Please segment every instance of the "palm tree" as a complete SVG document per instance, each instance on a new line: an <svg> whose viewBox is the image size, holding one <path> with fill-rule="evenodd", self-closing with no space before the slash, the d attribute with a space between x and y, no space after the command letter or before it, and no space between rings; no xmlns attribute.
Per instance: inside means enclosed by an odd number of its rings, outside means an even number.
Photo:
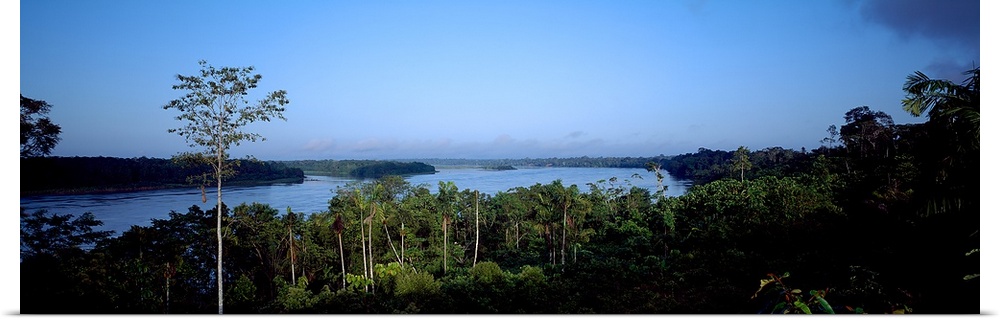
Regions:
<svg viewBox="0 0 1000 321"><path fill-rule="evenodd" d="M933 142L931 149L934 174L927 180L931 183L922 193L929 199L926 212L935 214L946 213L959 215L949 215L947 220L954 222L959 221L962 227L952 232L952 238L969 238L978 237L979 230L980 160L980 85L980 70L978 66L965 72L968 77L959 85L948 80L932 79L918 71L908 76L903 88L907 94L902 103L903 109L915 116L928 115L927 127ZM965 280L975 279L977 274L965 275ZM975 246L966 256L978 252L979 247Z"/></svg>
<svg viewBox="0 0 1000 321"><path fill-rule="evenodd" d="M978 67L964 72L969 77L961 84L956 84L948 80L930 78L918 71L908 76L903 88L907 94L902 103L903 109L916 116L927 114L928 118L927 126L935 148L930 148L936 174L931 180L935 189L927 193L933 196L928 207L929 212L944 212L962 207L962 203L972 200L968 195L979 195L978 184L969 184L979 178L979 144L980 90L979 81L980 71Z"/></svg>
<svg viewBox="0 0 1000 321"><path fill-rule="evenodd" d="M291 273L292 285L296 284L295 279L295 264L296 260L295 247L295 240L293 234L293 228L296 222L296 214L292 212L290 206L287 209L287 217L286 215L288 234L289 250L289 254L291 265Z"/></svg>
<svg viewBox="0 0 1000 321"><path fill-rule="evenodd" d="M476 234L475 247L473 265L475 267L478 258L479 236L479 192L477 189L475 192L475 236Z"/></svg>
<svg viewBox="0 0 1000 321"><path fill-rule="evenodd" d="M442 228L444 236L443 247L443 271L447 273L447 239L448 235L447 228L450 222L451 213L454 211L454 205L458 200L458 190L454 182L448 181L439 181L438 201L441 208L441 213L443 217L442 222Z"/></svg>
<svg viewBox="0 0 1000 321"><path fill-rule="evenodd" d="M902 102L904 110L915 116L920 116L926 113L929 118L930 122L943 125L959 125L974 142L970 147L978 150L979 144L980 90L979 84L980 72L979 67L963 72L969 77L961 84L956 84L949 80L937 79L931 79L920 71L908 76L904 86L907 96Z"/></svg>
<svg viewBox="0 0 1000 321"><path fill-rule="evenodd" d="M332 231L337 234L340 251L340 256L342 268L342 274L343 288L346 289L346 273L345 260L343 252L342 233L344 231L345 227L343 220L340 214L337 214L336 218L331 227Z"/></svg>
<svg viewBox="0 0 1000 321"><path fill-rule="evenodd" d="M369 275L367 257L368 256L365 244L364 226L366 218L365 217L365 211L367 207L367 202L362 197L361 190L356 188L352 194L352 198L360 213L360 224L358 224L360 231L360 240L362 252L362 260L363 274L366 279ZM368 288L365 284L365 291L367 292Z"/></svg>

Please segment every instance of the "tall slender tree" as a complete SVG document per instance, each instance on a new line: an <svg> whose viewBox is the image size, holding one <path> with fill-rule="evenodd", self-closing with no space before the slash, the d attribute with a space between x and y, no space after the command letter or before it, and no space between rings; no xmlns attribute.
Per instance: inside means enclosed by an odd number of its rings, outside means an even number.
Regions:
<svg viewBox="0 0 1000 321"><path fill-rule="evenodd" d="M480 236L479 231L479 191L475 190L475 232L475 242L474 253L473 268L476 264L478 259L478 252Z"/></svg>
<svg viewBox="0 0 1000 321"><path fill-rule="evenodd" d="M749 159L749 153L748 149L744 146L740 146L734 154L732 161L732 167L734 171L738 170L740 173L740 178L743 182L745 177L745 172L751 167L751 163Z"/></svg>
<svg viewBox="0 0 1000 321"><path fill-rule="evenodd" d="M216 182L217 210L217 265L216 276L218 295L218 314L223 313L222 218L222 181L234 173L234 163L228 161L230 147L245 142L263 141L264 137L260 134L243 131L243 127L258 121L269 121L273 118L286 120L283 114L285 105L289 104L286 91L279 90L268 93L254 104L250 104L246 99L249 91L256 88L262 76L254 73L254 67L231 67L215 68L203 60L198 62L202 69L199 74L192 76L177 75L178 84L173 85L172 89L187 91L185 95L162 106L166 110L175 109L181 113L174 118L187 123L182 127L167 130L171 133L175 133L185 138L190 147L204 149L197 152L185 152L177 155L174 159L210 164L213 170L212 175Z"/></svg>
<svg viewBox="0 0 1000 321"><path fill-rule="evenodd" d="M296 261L295 244L295 240L293 232L293 227L295 226L297 219L295 213L291 211L291 207L288 207L287 210L286 220L288 235L289 256L291 267L291 275L292 285L297 284L295 280L295 267Z"/></svg>
<svg viewBox="0 0 1000 321"><path fill-rule="evenodd" d="M344 254L343 250L342 233L344 231L345 227L343 219L341 215L338 213L335 219L331 226L331 228L336 235L337 235L340 253L340 257L342 269L342 285L345 290L346 288L346 270Z"/></svg>
<svg viewBox="0 0 1000 321"><path fill-rule="evenodd" d="M448 233L447 228L450 223L452 214L455 210L455 204L458 200L458 190L454 182L448 181L439 181L438 204L442 217L443 243L443 272L446 273L447 271Z"/></svg>

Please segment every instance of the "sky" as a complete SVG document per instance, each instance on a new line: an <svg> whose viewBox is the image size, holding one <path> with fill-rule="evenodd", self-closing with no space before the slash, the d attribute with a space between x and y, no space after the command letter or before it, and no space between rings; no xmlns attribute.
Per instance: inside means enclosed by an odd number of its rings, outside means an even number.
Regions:
<svg viewBox="0 0 1000 321"><path fill-rule="evenodd" d="M246 126L267 139L234 146L230 154L267 160L649 156L684 154L703 148L733 150L742 145L754 150L775 146L794 149L819 147L829 125L844 125L843 113L859 105L890 114L896 123L921 123L927 118L910 116L900 108L906 76L915 72L961 82L961 72L981 65L979 1L933 0L579 1L186 1L33 0L20 2L20 94L52 104L50 118L63 129L52 156L166 157L193 150L182 137L166 130L183 126L176 111L161 108L186 92L172 89L179 75L197 75L201 59L216 67L253 67L263 78L248 96L252 102L275 90L287 90L286 121L276 120Z"/></svg>

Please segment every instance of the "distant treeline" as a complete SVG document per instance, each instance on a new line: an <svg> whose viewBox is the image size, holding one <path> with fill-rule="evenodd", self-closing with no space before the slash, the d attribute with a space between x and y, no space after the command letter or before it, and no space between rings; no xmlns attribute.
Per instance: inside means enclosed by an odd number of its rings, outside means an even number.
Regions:
<svg viewBox="0 0 1000 321"><path fill-rule="evenodd" d="M678 155L673 157L668 161L660 164L676 179L691 181L695 184L702 184L724 178L735 178L731 163L734 155L734 151L714 150L703 148L699 148L698 152ZM748 172L748 179L767 176L774 176L781 177L806 170L811 161L804 150L800 151L778 147L770 147L749 153L750 166L753 170Z"/></svg>
<svg viewBox="0 0 1000 321"><path fill-rule="evenodd" d="M149 158L81 157L38 157L20 159L21 194L43 194L132 191L190 186L198 186L198 182L189 182L188 178L211 172L209 166L186 167L169 159ZM305 177L302 170L271 161L266 162L241 160L236 168L236 175L227 179L227 185L250 185L275 182L292 182L301 183Z"/></svg>
<svg viewBox="0 0 1000 321"><path fill-rule="evenodd" d="M518 169L514 167L509 165L498 165L494 166L483 166L483 169L487 170L504 171L510 170L514 170Z"/></svg>
<svg viewBox="0 0 1000 321"><path fill-rule="evenodd" d="M378 178L391 175L401 175L432 174L436 172L436 168L425 163L417 162L384 161L370 160L298 160L296 161L281 161L285 166L300 168L307 173L317 175L325 175L339 177L348 177L365 179L370 178Z"/></svg>
<svg viewBox="0 0 1000 321"><path fill-rule="evenodd" d="M399 161L413 161L444 166L473 166L490 168L502 166L537 167L582 167L605 168L645 168L648 162L654 162L659 163L662 167L672 156L666 156L662 155L651 157L592 157L584 156L580 157L558 158L534 158L512 159L408 159Z"/></svg>

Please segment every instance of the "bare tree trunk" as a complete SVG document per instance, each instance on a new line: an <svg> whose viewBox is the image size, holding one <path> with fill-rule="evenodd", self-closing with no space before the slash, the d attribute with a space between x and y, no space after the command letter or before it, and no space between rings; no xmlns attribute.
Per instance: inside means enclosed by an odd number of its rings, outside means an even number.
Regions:
<svg viewBox="0 0 1000 321"><path fill-rule="evenodd" d="M525 222L516 222L514 228L514 240L515 248L516 250L520 250L520 244L521 240L524 236L521 231L520 226Z"/></svg>
<svg viewBox="0 0 1000 321"><path fill-rule="evenodd" d="M221 147L218 159L217 180L217 272L218 306L218 314L223 314L223 275L222 271L223 267L222 230L221 228L222 206L222 194L221 190L222 186L222 160Z"/></svg>
<svg viewBox="0 0 1000 321"><path fill-rule="evenodd" d="M365 219L363 211L361 214L361 224L357 224L361 229L361 268L366 278L368 277L368 251L365 246ZM365 292L368 292L368 286L369 285L365 284Z"/></svg>
<svg viewBox="0 0 1000 321"><path fill-rule="evenodd" d="M406 245L404 242L406 239L406 223L403 223L403 221L401 218L399 221L399 266L402 267L403 263L406 259Z"/></svg>
<svg viewBox="0 0 1000 321"><path fill-rule="evenodd" d="M383 224L383 226L387 236L387 241L390 245L396 259L402 263L402 261L400 257L399 252L397 252L394 246L394 243L388 230L386 224Z"/></svg>
<svg viewBox="0 0 1000 321"><path fill-rule="evenodd" d="M475 195L476 199L475 208L475 215L476 233L476 237L474 257L473 266L474 268L476 264L478 256L479 234L479 215L478 204L479 206L478 190L476 190Z"/></svg>
<svg viewBox="0 0 1000 321"><path fill-rule="evenodd" d="M447 235L448 237L447 228L448 219L446 216L443 221L444 242L443 243L443 270L445 274L447 271Z"/></svg>
<svg viewBox="0 0 1000 321"><path fill-rule="evenodd" d="M562 243L560 251L561 253L561 264L565 265L565 254L566 240L567 218L568 206L564 206L564 212L563 210L564 217L562 229Z"/></svg>
<svg viewBox="0 0 1000 321"><path fill-rule="evenodd" d="M368 261L369 263L369 278L374 281L374 262L373 239L373 224L375 209L373 202L372 214L369 220L369 244L368 248L370 256ZM374 284L373 289L374 291Z"/></svg>
<svg viewBox="0 0 1000 321"><path fill-rule="evenodd" d="M295 280L295 263L294 242L293 235L291 226L289 226L289 245L291 265L291 276L292 284L293 286L297 284Z"/></svg>
<svg viewBox="0 0 1000 321"><path fill-rule="evenodd" d="M345 260L343 252L342 238L341 233L338 233L338 239L340 250L340 254L342 269L342 274L343 288L346 289L346 271Z"/></svg>
<svg viewBox="0 0 1000 321"><path fill-rule="evenodd" d="M170 302L170 277L168 277L164 279L166 279L165 290L165 314L169 314Z"/></svg>

